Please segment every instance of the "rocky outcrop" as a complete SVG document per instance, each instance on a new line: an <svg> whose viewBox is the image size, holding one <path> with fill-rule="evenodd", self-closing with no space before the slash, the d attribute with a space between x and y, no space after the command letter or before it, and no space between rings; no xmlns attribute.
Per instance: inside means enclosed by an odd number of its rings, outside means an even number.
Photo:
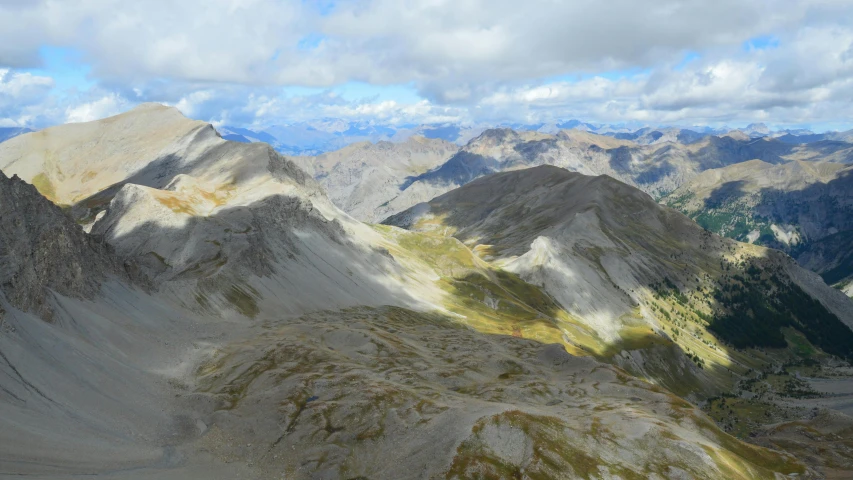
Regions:
<svg viewBox="0 0 853 480"><path fill-rule="evenodd" d="M452 156L458 149L457 145L441 140L413 136L403 142L394 143L383 141L376 143L364 142L351 145L340 150L312 157L294 157L293 161L312 174L324 188L331 200L340 208L359 220L367 222L378 222L390 213L399 211L396 205L402 201L408 207L405 199L397 199L405 189L407 180L434 168Z"/></svg>
<svg viewBox="0 0 853 480"><path fill-rule="evenodd" d="M74 297L92 298L98 290L102 281L108 276L117 276L128 279L128 275L113 256L105 244L89 236L72 220L68 214L39 194L35 187L14 176L10 178L0 171L0 255L0 292L12 306L25 311L32 311L48 319L52 318L51 292Z"/></svg>

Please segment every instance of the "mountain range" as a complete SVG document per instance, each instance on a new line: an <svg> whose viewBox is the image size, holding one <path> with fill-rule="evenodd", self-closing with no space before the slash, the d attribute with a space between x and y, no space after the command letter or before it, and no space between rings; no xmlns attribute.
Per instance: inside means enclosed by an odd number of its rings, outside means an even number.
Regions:
<svg viewBox="0 0 853 480"><path fill-rule="evenodd" d="M677 208L715 233L783 250L797 258L806 267L825 276L826 280L853 294L847 286L853 272L847 239L849 208L844 183L848 164L853 162L853 143L823 139L801 144L785 142L783 137L750 137L740 131L724 135L690 136L683 130L643 130L630 134L601 135L579 130L563 130L555 135L508 129L489 129L448 156L454 147L450 143L419 163L420 173L394 160L423 154L419 142L364 144L316 157L294 157L294 161L313 175L330 194L335 204L362 221L375 222L486 175L541 165L552 165L591 175L605 174L639 188L668 205ZM774 189L787 191L790 198L783 202L769 191ZM796 235L794 242L770 231L774 229ZM774 207L759 206L761 201ZM753 125L752 130L766 131ZM784 213L782 205L790 206ZM771 216L767 209L775 209Z"/></svg>
<svg viewBox="0 0 853 480"><path fill-rule="evenodd" d="M439 139L462 146L484 131L493 128L507 128L519 131L555 134L562 130L579 130L631 141L644 145L674 141L689 143L710 136L722 136L733 132L742 133L751 138L774 138L786 143L797 144L831 141L853 142L853 131L816 133L806 129L788 129L772 130L760 122L740 128L697 126L692 127L646 126L631 124L608 124L584 122L574 119L545 123L462 124L454 123L410 124L394 124L371 121L355 121L336 118L324 118L317 120L259 126L218 125L216 128L224 139L243 143L262 142L272 145L278 152L287 155L317 155L334 151L356 143L368 141L374 143L382 141L403 142L411 136L420 136L430 139ZM33 130L25 127L2 127L0 131L0 142Z"/></svg>
<svg viewBox="0 0 853 480"><path fill-rule="evenodd" d="M808 171L815 157L846 162L849 145L797 145L739 134L648 144L575 130L552 133L490 129L460 147L444 139L411 136L402 142L360 143L317 157L285 156L252 132L223 132L162 105L144 104L127 113L94 122L58 126L17 136L0 145L0 474L38 478L89 476L109 478L819 478L852 474L853 301L783 252L719 235L656 200L719 168L725 169L758 155L773 168L799 163ZM820 166L815 178L837 178L841 169Z"/></svg>
<svg viewBox="0 0 853 480"><path fill-rule="evenodd" d="M807 144L790 144L770 137L752 138L740 132L679 140L677 136L663 137L650 144L577 130L562 130L554 135L530 131L504 129L488 129L442 161L432 161L423 165L434 165L428 172L414 173L398 169L392 176L384 180L378 191L371 191L373 213L367 210L361 197L340 199L338 205L362 221L377 222L388 216L465 184L483 175L540 165L552 165L590 175L605 174L637 187L657 198L664 197L703 171L757 159L774 164L797 160L842 162L853 162L853 144L839 141L824 141ZM331 155L293 160L310 170L313 163L325 163L316 179L330 191L350 188L361 183L357 176L346 173L364 166L364 153L352 154L353 150L343 150ZM397 154L405 156L407 145L397 145ZM336 166L328 166L329 158L335 158ZM382 155L372 155L378 161L382 161Z"/></svg>
<svg viewBox="0 0 853 480"><path fill-rule="evenodd" d="M853 142L853 131L816 133L804 129L771 131L765 124L751 124L744 128L676 127L645 127L633 128L623 125L594 124L575 120L534 124L473 125L442 124L400 125L354 122L338 119L324 119L319 121L305 122L251 129L231 126L217 127L225 139L244 142L262 141L271 144L281 153L288 155L316 155L343 148L351 144L366 141L374 143L381 141L401 142L414 135L430 139L440 139L462 146L484 131L493 128L506 128L520 132L535 132L554 135L562 130L578 130L630 141L643 145L660 144L674 141L686 144L711 136L724 136L728 134L742 134L753 139L761 138L776 139L782 142L795 145L822 142Z"/></svg>
<svg viewBox="0 0 853 480"><path fill-rule="evenodd" d="M217 129L225 139L244 143L263 142L270 144L279 152L288 155L318 155L345 148L350 145L365 142L375 143L382 142L405 142L410 136L418 136L428 139L442 140L452 143L463 143L482 132L484 128L444 124L420 125L387 125L364 122L353 122L337 119L325 119L320 121L304 122L253 129L221 125Z"/></svg>

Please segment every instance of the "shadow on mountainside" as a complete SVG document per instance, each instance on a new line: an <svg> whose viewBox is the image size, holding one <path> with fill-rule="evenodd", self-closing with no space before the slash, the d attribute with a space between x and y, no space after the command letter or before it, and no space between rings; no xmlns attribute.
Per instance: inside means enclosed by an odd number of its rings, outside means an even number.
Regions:
<svg viewBox="0 0 853 480"><path fill-rule="evenodd" d="M450 186L463 185L481 176L497 172L501 167L500 162L492 158L464 151L460 151L455 154L442 165L421 175L407 177L399 188L401 192L417 182L423 182L433 185L445 185Z"/></svg>
<svg viewBox="0 0 853 480"><path fill-rule="evenodd" d="M539 156L549 153L557 148L557 138L549 138L545 139L541 139L533 140L516 144L512 149L521 156L529 164L540 164L543 162L539 158Z"/></svg>
<svg viewBox="0 0 853 480"><path fill-rule="evenodd" d="M505 142L507 146L511 146L513 154L497 159L462 150L442 165L424 174L408 177L400 186L401 192L420 181L433 186L457 186L466 184L478 177L512 169L544 165L564 165L565 161L579 154L584 162L603 155L608 166L618 176L646 189L657 189L656 185L671 177L675 179L686 171L702 171L758 159L776 165L787 161L784 157L794 155L824 155L851 147L843 142L814 149L809 146L788 144L775 139L739 139L728 136L706 136L696 141L707 143L697 147L691 147L693 142L678 144L669 142L649 145L623 145L612 148L603 147L595 143L577 143L569 138L561 142L559 136L543 139L523 140L514 132L503 130L486 131L478 140L494 143ZM563 158L566 149L580 149L575 153L566 153L567 158Z"/></svg>
<svg viewBox="0 0 853 480"><path fill-rule="evenodd" d="M757 244L784 251L796 259L801 265L822 275L827 283L833 284L853 276L853 169L846 169L836 178L826 183L817 182L798 190L782 190L774 188L763 188L756 192L750 192L745 189L746 181L734 181L725 183L713 190L710 195L703 203L704 209L691 213L691 217L704 228L740 241L750 241L747 237L752 231L758 231ZM783 229L794 227L790 232L798 235L787 242L779 239L772 229L771 224ZM750 198L756 199L756 204L752 207Z"/></svg>
<svg viewBox="0 0 853 480"><path fill-rule="evenodd" d="M809 144L809 148L816 150L820 154L824 156L828 156L843 150L849 150L853 145L848 142L833 140L823 140ZM849 162L852 154L847 154L846 160Z"/></svg>
<svg viewBox="0 0 853 480"><path fill-rule="evenodd" d="M719 137L712 136L708 138L708 143L690 157L697 162L702 170L717 168L754 159L759 159L772 164L776 164L786 162L782 157L793 152L796 146L773 140L758 139L754 140L741 140L726 136Z"/></svg>
<svg viewBox="0 0 853 480"><path fill-rule="evenodd" d="M406 273L386 250L365 244L356 244L337 220L329 221L316 211L311 204L296 197L274 195L246 206L224 208L211 216L190 218L180 227L161 225L154 221L148 221L116 236L112 233L113 224L99 225L109 219L109 213L92 231L105 237L121 255L134 259L158 285L170 281L182 288L188 284L198 308L203 311L215 312L218 307L227 307L249 317L268 312L304 313L308 311L357 305L383 305L422 306L427 303L406 289L403 282L392 280L402 278Z"/></svg>
<svg viewBox="0 0 853 480"><path fill-rule="evenodd" d="M704 208L709 209L717 208L722 205L731 197L739 197L745 193L744 187L746 186L746 181L730 181L732 182L727 182L716 189L704 200Z"/></svg>

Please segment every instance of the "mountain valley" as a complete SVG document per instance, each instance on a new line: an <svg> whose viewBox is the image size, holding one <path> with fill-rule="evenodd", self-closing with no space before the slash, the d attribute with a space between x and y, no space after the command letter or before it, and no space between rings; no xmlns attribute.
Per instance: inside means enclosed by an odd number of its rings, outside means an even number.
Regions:
<svg viewBox="0 0 853 480"><path fill-rule="evenodd" d="M806 267L821 274L827 283L837 285L853 295L849 285L853 273L850 214L853 210L851 182L853 178L850 165L827 162L810 162L798 161L777 165L772 165L756 160L702 173L664 199L664 203L685 213L707 229L741 241L759 244L786 251Z"/></svg>

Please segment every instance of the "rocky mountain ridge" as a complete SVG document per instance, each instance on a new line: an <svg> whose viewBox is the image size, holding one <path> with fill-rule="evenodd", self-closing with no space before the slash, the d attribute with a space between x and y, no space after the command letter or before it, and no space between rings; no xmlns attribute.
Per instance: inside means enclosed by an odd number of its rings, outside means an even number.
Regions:
<svg viewBox="0 0 853 480"><path fill-rule="evenodd" d="M124 264L113 253L111 248L105 243L85 234L67 213L40 195L36 189L15 175L10 178L0 171L0 216L3 220L0 224L0 283L6 301L15 308L34 311L46 319L53 319L53 311L49 299L52 292L67 296L92 299L99 290L102 282L111 277L130 282L132 277L138 278L131 263Z"/></svg>
<svg viewBox="0 0 853 480"><path fill-rule="evenodd" d="M388 216L465 184L483 175L541 165L552 165L590 175L606 174L639 188L656 198L661 198L704 171L757 159L776 164L799 160L844 163L853 161L853 144L842 142L822 142L807 144L792 144L770 137L753 138L742 132L734 132L722 135L692 135L676 129L662 131L649 129L630 135L602 135L582 130L561 130L553 134L505 128L487 130L454 152L450 147L441 151L448 157L439 163L438 154L429 164L434 165L430 170L418 173L394 167L394 161L388 162L384 152L369 153L374 157L374 162L364 162L365 153L378 147L349 148L319 157L303 157L296 162L311 172L314 164L326 164L334 157L334 166L319 166L315 176L330 192L350 192L370 184L369 192L360 195L334 194L335 204L362 221L377 222ZM380 162L395 170L392 174L383 173L381 183L362 182L362 176L375 171L371 164ZM397 144L393 149L397 158L405 158L422 149L416 145ZM323 177L325 171L339 172L335 178ZM370 196L369 202L361 199Z"/></svg>

